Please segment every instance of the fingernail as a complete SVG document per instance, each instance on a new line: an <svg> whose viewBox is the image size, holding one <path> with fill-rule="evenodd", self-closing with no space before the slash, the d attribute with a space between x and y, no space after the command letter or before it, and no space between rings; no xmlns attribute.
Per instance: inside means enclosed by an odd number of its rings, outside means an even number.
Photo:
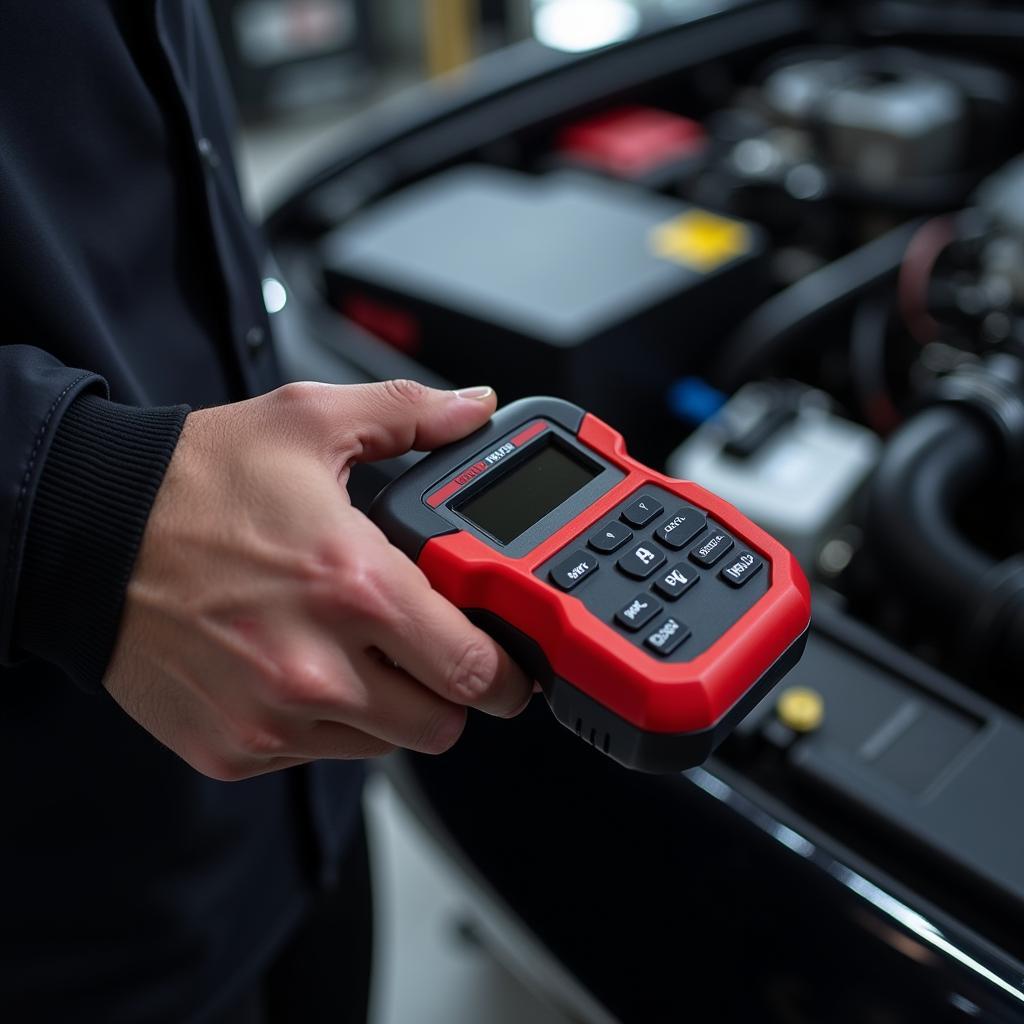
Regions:
<svg viewBox="0 0 1024 1024"><path fill-rule="evenodd" d="M455 396L461 399L466 399L480 401L488 399L493 393L493 389L489 386L477 386L454 391Z"/></svg>

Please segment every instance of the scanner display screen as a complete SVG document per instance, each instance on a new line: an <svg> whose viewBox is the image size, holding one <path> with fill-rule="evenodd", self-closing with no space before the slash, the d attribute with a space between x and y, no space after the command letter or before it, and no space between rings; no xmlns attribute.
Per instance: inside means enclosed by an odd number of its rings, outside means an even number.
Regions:
<svg viewBox="0 0 1024 1024"><path fill-rule="evenodd" d="M550 441L541 445L493 483L468 498L457 510L462 517L503 544L510 543L587 484L601 472L601 467L585 457Z"/></svg>

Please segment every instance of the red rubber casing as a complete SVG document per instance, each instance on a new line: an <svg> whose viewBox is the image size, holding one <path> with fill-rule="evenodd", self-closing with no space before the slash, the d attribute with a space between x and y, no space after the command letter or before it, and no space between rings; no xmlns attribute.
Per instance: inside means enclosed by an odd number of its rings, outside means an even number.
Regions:
<svg viewBox="0 0 1024 1024"><path fill-rule="evenodd" d="M651 470L628 455L622 435L597 418L586 413L576 436L580 442L625 472L625 478L579 516L520 559L508 558L465 531L430 538L419 553L418 563L436 589L458 607L488 611L540 645L555 677L574 687L642 733L674 734L702 732L714 728L772 668L806 631L810 616L810 587L793 554L728 503L694 483L674 480ZM767 561L771 580L766 594L710 647L689 662L660 662L644 654L609 625L599 621L570 593L564 593L535 576L533 571L647 482L656 484L708 513Z"/></svg>

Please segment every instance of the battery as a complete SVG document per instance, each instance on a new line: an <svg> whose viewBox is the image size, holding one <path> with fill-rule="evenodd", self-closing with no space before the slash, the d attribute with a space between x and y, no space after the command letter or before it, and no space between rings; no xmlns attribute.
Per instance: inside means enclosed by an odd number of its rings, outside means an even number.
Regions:
<svg viewBox="0 0 1024 1024"><path fill-rule="evenodd" d="M330 298L343 313L456 384L493 382L505 400L543 392L583 404L629 436L636 452L650 461L663 459L672 446L666 394L671 379L705 363L724 330L763 294L765 244L757 227L624 183L567 170L536 176L501 168L466 164L425 180L390 196L329 234L321 245Z"/></svg>
<svg viewBox="0 0 1024 1024"><path fill-rule="evenodd" d="M853 519L853 505L877 462L880 442L871 430L835 415L825 394L788 382L750 382L735 393L723 407L688 438L668 459L668 474L679 478L696 480L742 510L791 549L811 576L818 572L822 547Z"/></svg>

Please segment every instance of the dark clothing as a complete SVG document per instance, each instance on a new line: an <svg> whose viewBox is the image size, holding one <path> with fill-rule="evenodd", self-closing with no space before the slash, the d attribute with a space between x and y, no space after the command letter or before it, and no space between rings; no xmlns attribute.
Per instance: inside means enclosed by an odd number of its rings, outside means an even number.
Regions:
<svg viewBox="0 0 1024 1024"><path fill-rule="evenodd" d="M0 0L0 738L4 758L0 863L0 1005L10 1019L128 1022L200 1020L240 997L284 942L318 886L330 884L358 814L359 767L333 763L229 785L202 778L130 721L99 686L117 634L124 593L148 514L189 407L216 404L257 394L279 384L260 287L261 243L242 210L230 154L229 106L202 0Z"/></svg>
<svg viewBox="0 0 1024 1024"><path fill-rule="evenodd" d="M366 1024L369 1003L373 936L373 914L371 873L365 833L361 821L341 867L339 886L327 897L320 899L247 994L228 1011L217 1015L209 1024Z"/></svg>

